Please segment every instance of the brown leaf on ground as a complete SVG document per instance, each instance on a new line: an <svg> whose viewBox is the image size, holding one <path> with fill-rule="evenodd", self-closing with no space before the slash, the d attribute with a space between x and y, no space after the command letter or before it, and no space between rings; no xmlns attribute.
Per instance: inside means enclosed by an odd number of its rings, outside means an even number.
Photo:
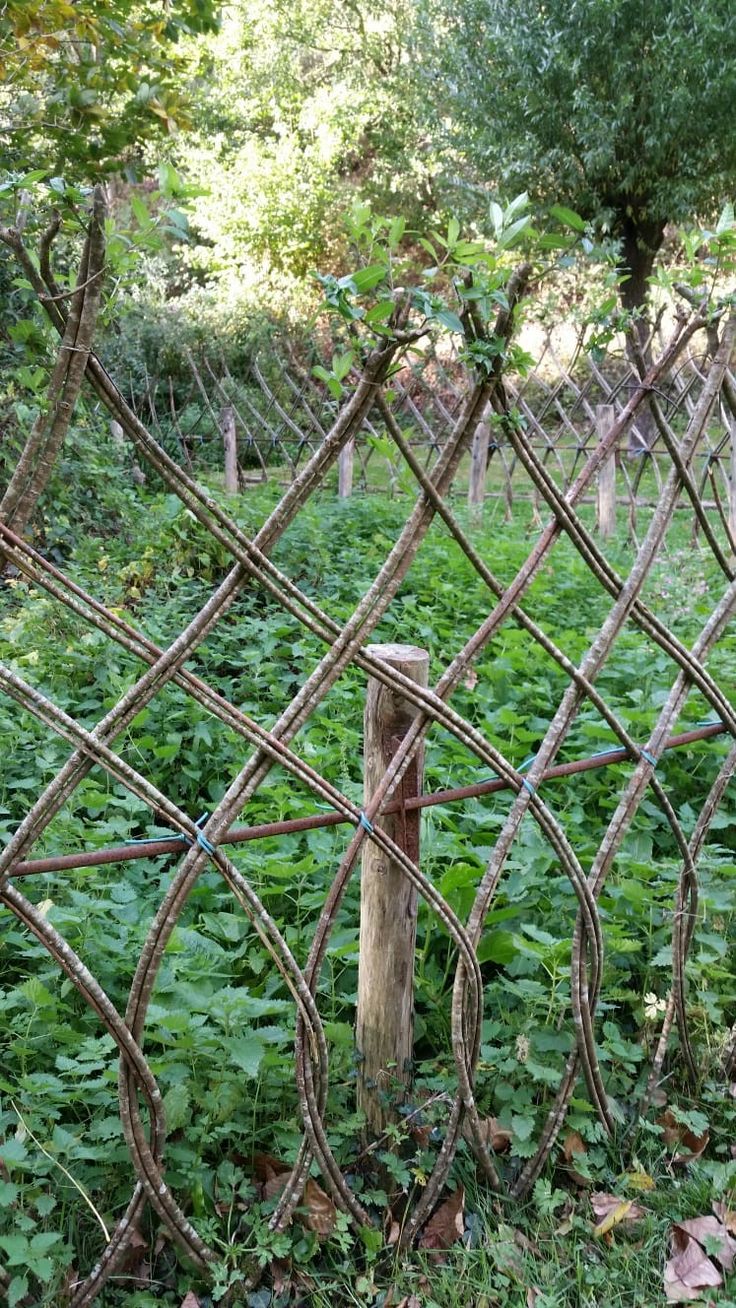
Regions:
<svg viewBox="0 0 736 1308"><path fill-rule="evenodd" d="M433 1250L444 1250L461 1240L464 1232L464 1186L459 1186L437 1209L424 1228L418 1244L421 1248Z"/></svg>
<svg viewBox="0 0 736 1308"><path fill-rule="evenodd" d="M478 675L474 667L470 666L468 669L463 679L463 683L466 688L471 691L474 689L478 681Z"/></svg>
<svg viewBox="0 0 736 1308"><path fill-rule="evenodd" d="M200 1300L192 1291L188 1291L179 1308L201 1308Z"/></svg>
<svg viewBox="0 0 736 1308"><path fill-rule="evenodd" d="M712 1205L713 1211L718 1218L722 1223L730 1234L736 1235L736 1211L729 1209L723 1202L715 1201Z"/></svg>
<svg viewBox="0 0 736 1308"><path fill-rule="evenodd" d="M487 1148L498 1154L505 1152L509 1149L513 1134L511 1130L501 1126L496 1118L491 1116L480 1120L482 1138ZM472 1143L473 1136L466 1119L464 1131L465 1138Z"/></svg>
<svg viewBox="0 0 736 1308"><path fill-rule="evenodd" d="M723 1222L717 1216L707 1215L675 1223L675 1228L680 1230L699 1241L702 1245L708 1237L719 1241L721 1247L712 1254L718 1261L726 1272L730 1272L733 1268L736 1255L736 1241L732 1238Z"/></svg>
<svg viewBox="0 0 736 1308"><path fill-rule="evenodd" d="M266 1183L278 1175L287 1174L292 1170L290 1164L270 1154L264 1153L254 1153L251 1160L251 1165L256 1179L262 1183Z"/></svg>
<svg viewBox="0 0 736 1308"><path fill-rule="evenodd" d="M272 1288L273 1294L277 1298L283 1296L289 1292L291 1288L291 1267L288 1261L277 1259L273 1259L270 1266Z"/></svg>
<svg viewBox="0 0 736 1308"><path fill-rule="evenodd" d="M721 1274L715 1265L707 1256L697 1241L685 1231L675 1226L672 1232L672 1254L665 1267L664 1276L664 1287L666 1296L669 1302L691 1302L701 1298L701 1291L708 1287L720 1287L723 1282Z"/></svg>
<svg viewBox="0 0 736 1308"><path fill-rule="evenodd" d="M328 1236L334 1230L337 1218L337 1213L334 1203L330 1197L312 1178L308 1177L296 1216L303 1226L322 1237ZM269 1154L254 1154L252 1162L256 1178L262 1182L264 1199L269 1200L278 1195L283 1189L292 1170L290 1165Z"/></svg>
<svg viewBox="0 0 736 1308"><path fill-rule="evenodd" d="M401 1229L399 1223L395 1220L391 1220L390 1225L386 1239L386 1244L389 1246L397 1245L401 1234Z"/></svg>
<svg viewBox="0 0 736 1308"><path fill-rule="evenodd" d="M318 1235L323 1238L331 1234L335 1227L337 1219L337 1211L333 1200L313 1179L309 1178L306 1184L301 1206L306 1212L303 1219L303 1224Z"/></svg>
<svg viewBox="0 0 736 1308"><path fill-rule="evenodd" d="M527 1308L536 1308L537 1303L541 1292L537 1286L529 1286L526 1291L526 1300Z"/></svg>
<svg viewBox="0 0 736 1308"><path fill-rule="evenodd" d="M658 1120L658 1124L663 1127L663 1137L666 1144L671 1147L680 1145L684 1147L683 1151L676 1154L672 1161L676 1164L686 1164L699 1158L705 1150L709 1141L709 1132L705 1131L701 1136L697 1136L682 1123L676 1117L672 1110L668 1108Z"/></svg>
<svg viewBox="0 0 736 1308"><path fill-rule="evenodd" d="M587 1152L587 1146L577 1131L569 1131L564 1137L562 1148L568 1174L578 1185L585 1186L591 1184L590 1178L576 1169L574 1162L575 1156L583 1157Z"/></svg>
<svg viewBox="0 0 736 1308"><path fill-rule="evenodd" d="M598 1222L594 1229L594 1235L603 1236L619 1224L631 1224L641 1219L644 1215L644 1210L631 1200L627 1200L606 1192L598 1192L590 1196L590 1202Z"/></svg>

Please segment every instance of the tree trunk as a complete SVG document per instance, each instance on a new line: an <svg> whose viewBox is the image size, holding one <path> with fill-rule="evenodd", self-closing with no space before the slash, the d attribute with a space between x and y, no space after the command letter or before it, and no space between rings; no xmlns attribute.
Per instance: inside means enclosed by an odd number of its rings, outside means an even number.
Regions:
<svg viewBox="0 0 736 1308"><path fill-rule="evenodd" d="M620 216L617 226L621 241L619 271L626 274L627 278L620 286L620 296L623 307L631 311L644 310L648 296L647 278L651 275L656 257L663 241L666 220L641 218L628 207ZM640 321L644 322L645 314Z"/></svg>
<svg viewBox="0 0 736 1308"><path fill-rule="evenodd" d="M650 358L650 323L646 310L649 291L648 284L658 252L663 242L666 220L642 217L628 204L620 211L616 228L621 240L621 252L619 260L619 272L625 274L626 279L620 284L619 293L622 307L636 315L631 331L636 334L636 340L647 362ZM648 409L642 409L637 424L638 433L644 438L646 448L650 447L656 437L656 429ZM629 456L641 453L641 442L631 430L627 449ZM627 351L636 374L636 365L628 346Z"/></svg>

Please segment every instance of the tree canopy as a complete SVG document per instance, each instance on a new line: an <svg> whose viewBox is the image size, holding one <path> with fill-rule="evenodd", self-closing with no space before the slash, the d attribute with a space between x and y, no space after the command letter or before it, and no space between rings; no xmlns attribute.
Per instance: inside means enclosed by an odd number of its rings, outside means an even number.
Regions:
<svg viewBox="0 0 736 1308"><path fill-rule="evenodd" d="M217 0L171 0L165 5L147 0L8 0L0 9L0 137L7 163L22 171L43 166L59 169L74 180L88 180L109 171L120 171L145 140L161 131L171 134L190 123L187 111L187 83L190 71L187 37L215 30L219 7Z"/></svg>
<svg viewBox="0 0 736 1308"><path fill-rule="evenodd" d="M453 147L456 171L483 189L529 190L534 197L547 202L563 199L622 242L622 265L632 273L623 300L639 304L667 223L706 213L728 198L736 182L736 136L732 128L736 89L736 35L731 0L544 0L466 0L460 5L430 0L424 14L417 69L437 130L442 130Z"/></svg>

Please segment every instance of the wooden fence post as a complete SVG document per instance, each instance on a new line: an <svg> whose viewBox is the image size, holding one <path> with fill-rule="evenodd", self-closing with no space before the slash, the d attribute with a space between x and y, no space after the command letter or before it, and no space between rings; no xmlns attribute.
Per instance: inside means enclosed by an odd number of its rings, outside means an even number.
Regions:
<svg viewBox="0 0 736 1308"><path fill-rule="evenodd" d="M490 438L490 421L484 416L477 424L472 442L468 492L468 505L471 511L477 514L481 512L484 503L488 458L488 450Z"/></svg>
<svg viewBox="0 0 736 1308"><path fill-rule="evenodd" d="M238 489L237 446L236 438L235 415L233 407L225 404L220 410L219 421L219 426L223 441L224 451L224 489L227 494L236 494Z"/></svg>
<svg viewBox="0 0 736 1308"><path fill-rule="evenodd" d="M352 493L354 457L355 440L351 439L345 444L338 457L338 497L347 499Z"/></svg>
<svg viewBox="0 0 736 1308"><path fill-rule="evenodd" d="M413 1047L413 1004L417 901L417 892L399 868L369 838L363 843L356 1040L359 1057L357 1103L365 1113L368 1133L380 1136L388 1122L396 1120L399 1113L386 1098L393 1082L411 1083ZM364 792L367 803L418 709L373 677L368 683L364 723ZM367 652L400 671L421 686L428 686L429 652L410 645L388 644L369 646ZM420 813L416 811L385 814L376 822L416 863L419 853ZM421 792L424 753L420 747L395 796L406 798Z"/></svg>
<svg viewBox="0 0 736 1308"><path fill-rule="evenodd" d="M601 464L598 474L598 532L601 538L607 538L615 535L616 525L616 458L614 450ZM615 408L611 405L596 405L596 424L598 440L602 441L615 420Z"/></svg>

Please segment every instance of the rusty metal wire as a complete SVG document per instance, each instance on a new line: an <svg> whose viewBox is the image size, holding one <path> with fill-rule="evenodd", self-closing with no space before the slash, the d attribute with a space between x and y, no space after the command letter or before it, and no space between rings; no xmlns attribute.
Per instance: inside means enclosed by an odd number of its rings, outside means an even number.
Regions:
<svg viewBox="0 0 736 1308"><path fill-rule="evenodd" d="M90 1006L118 1048L120 1113L136 1181L127 1209L94 1267L71 1291L72 1308L87 1308L118 1267L148 1204L186 1256L202 1270L217 1256L184 1212L164 1176L166 1129L161 1094L143 1048L149 1008L168 941L203 870L216 869L258 934L294 1001L297 1013L296 1084L304 1132L300 1153L272 1219L275 1227L287 1221L300 1199L313 1159L337 1205L361 1226L373 1221L332 1152L326 1121L329 1079L328 1043L316 998L330 936L364 840L372 840L400 867L452 939L457 961L452 1002L452 1042L457 1088L433 1171L405 1223L402 1240L412 1241L442 1192L463 1130L491 1187L503 1185L480 1119L475 1096L484 990L476 949L524 817L534 820L577 897L571 972L575 1044L533 1156L510 1184L514 1197L526 1195L554 1145L580 1074L605 1132L614 1124L599 1064L595 1025L602 978L603 930L597 902L625 835L647 795L661 810L679 849L681 872L674 911L671 1013L686 1070L696 1073L684 970L696 923L698 858L734 767L736 749L731 749L706 797L693 835L688 839L656 768L664 749L725 732L736 740L736 711L705 665L736 609L736 591L729 536L724 547L705 511L699 460L720 461L709 421L728 392L735 320L721 322L719 347L695 377L687 351L705 316L698 311L679 321L653 364L607 392L618 413L604 439L590 425L593 376L582 388L565 374L557 386L544 384L542 411L531 409L527 382L515 391L498 364L489 376L437 381L414 372L386 398L388 371L415 337L397 313L393 332L366 355L351 395L328 415L307 379L287 377L284 395L255 367L266 407L239 417L244 431L290 433L289 480L282 497L252 539L164 448L130 407L94 352L86 362L86 380L137 451L233 558L229 573L170 646L163 650L67 577L6 526L0 525L3 554L22 574L134 656L144 667L134 684L90 731L9 668L0 667L0 689L73 747L62 768L33 803L0 855L0 903L41 943ZM125 1013L120 1013L80 957L19 888L19 879L44 870L112 861L120 850L33 860L28 855L93 766L100 766L177 835L145 851L180 856L138 958ZM347 622L339 624L270 560L271 550L352 441L373 422L394 444L396 462L416 481L417 497L398 539ZM436 723L452 733L495 778L416 800L417 807L510 788L514 796L466 922L461 921L423 871L381 828L380 814L398 807L401 782L427 730ZM317 826L311 817L240 830L234 826L276 763L328 808L318 824L351 823L355 829L327 894L305 966L301 969L264 902L225 850L234 841ZM425 690L364 649L439 515L488 591L490 608L476 631L454 655L434 688ZM187 669L192 655L246 587L261 588L324 644L324 655L269 731ZM240 770L206 822L199 824L115 752L115 742L135 715L170 683L178 686L248 743ZM516 622L563 670L569 683L528 771L523 771L448 703L472 663L505 622ZM294 749L294 738L349 665L382 680L417 706L418 714L362 814L356 804ZM511 584L499 583L447 504L458 468L489 405L494 409L507 468L524 475L533 495L552 515ZM578 514L599 468L647 407L653 415L667 455L657 501L627 577L619 577ZM649 608L643 589L682 497L688 498L723 575L723 590L692 649L687 648ZM522 599L564 532L611 601L609 612L576 665L525 612ZM671 689L646 742L634 739L595 685L626 622L636 625L675 665ZM542 789L549 778L624 759L632 765L591 867L586 869ZM593 704L620 744L609 756L558 765L554 762L585 702ZM60 335L66 330L66 312L46 260L42 274L18 238L14 249ZM718 721L677 737L673 730L691 689L699 690ZM508 337L529 270L519 269L508 286L511 310L500 312L495 334ZM686 430L676 435L663 402L678 389ZM565 464L558 439L547 438L550 414L574 446L574 459ZM408 414L423 436L424 461L406 431ZM666 1053L666 1040L655 1055L654 1083ZM259 468L266 475L266 451L260 446ZM431 422L424 387L434 394Z"/></svg>

